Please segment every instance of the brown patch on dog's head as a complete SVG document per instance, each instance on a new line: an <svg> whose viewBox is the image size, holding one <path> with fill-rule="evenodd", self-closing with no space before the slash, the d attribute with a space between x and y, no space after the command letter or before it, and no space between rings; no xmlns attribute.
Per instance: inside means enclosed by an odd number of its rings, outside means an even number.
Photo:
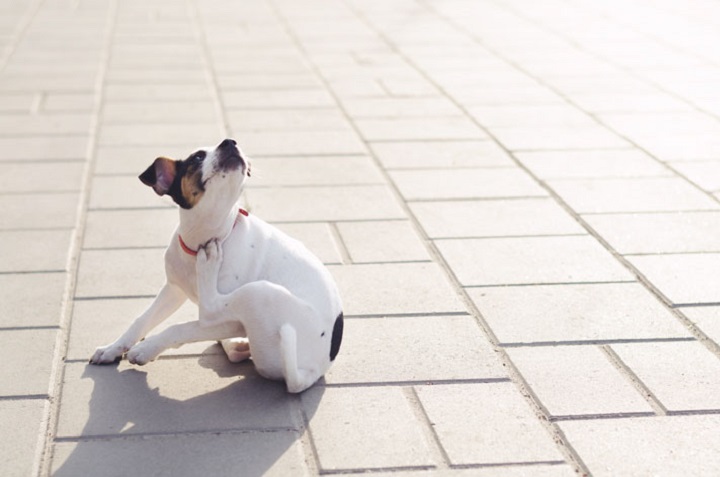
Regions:
<svg viewBox="0 0 720 477"><path fill-rule="evenodd" d="M144 184L150 186L159 195L168 195L182 208L189 209L196 205L202 197L205 191L202 175L202 165L206 152L201 150L191 154L186 160L175 160L165 157L159 157L138 177Z"/></svg>

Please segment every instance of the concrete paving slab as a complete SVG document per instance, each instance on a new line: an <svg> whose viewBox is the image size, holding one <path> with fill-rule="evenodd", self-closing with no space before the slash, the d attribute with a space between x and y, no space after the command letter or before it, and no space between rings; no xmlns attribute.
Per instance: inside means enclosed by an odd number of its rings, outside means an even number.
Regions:
<svg viewBox="0 0 720 477"><path fill-rule="evenodd" d="M83 161L61 162L43 162L9 163L4 166L0 175L0 189L5 193L31 192L54 193L61 192L76 191L81 188L85 165Z"/></svg>
<svg viewBox="0 0 720 477"><path fill-rule="evenodd" d="M230 125L230 129L240 136L247 132L278 131L351 131L352 127L340 110L332 107L322 109L274 109L249 111L246 109L232 110L227 113Z"/></svg>
<svg viewBox="0 0 720 477"><path fill-rule="evenodd" d="M661 303L638 283L607 283L603 284L549 285L543 286L501 287L466 289L469 294L501 343L559 342L691 337L691 335Z"/></svg>
<svg viewBox="0 0 720 477"><path fill-rule="evenodd" d="M542 180L555 179L573 179L637 177L646 176L654 177L659 176L672 176L671 171L661 163L641 151L633 149L618 149L614 150L553 151L523 152L515 154L519 161L531 170L535 176Z"/></svg>
<svg viewBox="0 0 720 477"><path fill-rule="evenodd" d="M374 221L370 222L350 222L338 223L337 227L344 245L353 263L403 262L416 261L430 261L431 259L426 247L417 235L411 224L406 221Z"/></svg>
<svg viewBox="0 0 720 477"><path fill-rule="evenodd" d="M320 223L275 223L273 225L293 238L298 240L326 265L332 264L337 265L342 264L344 260L338 242L332 229L333 225L329 223L318 222Z"/></svg>
<svg viewBox="0 0 720 477"><path fill-rule="evenodd" d="M4 94L0 94L1 101L0 102L0 112L5 113L30 113L32 108L37 101L38 95L34 93L6 93Z"/></svg>
<svg viewBox="0 0 720 477"><path fill-rule="evenodd" d="M707 192L716 192L720 190L720 182L717 178L720 174L720 161L693 161L671 162L668 164Z"/></svg>
<svg viewBox="0 0 720 477"><path fill-rule="evenodd" d="M597 420L559 423L561 428L571 444L578 452L593 474L598 476L629 475L702 475L708 472L712 473L720 465L719 456L714 450L718 442L717 427L720 423L720 416L672 416L668 417ZM705 444L697 445L700 441Z"/></svg>
<svg viewBox="0 0 720 477"><path fill-rule="evenodd" d="M384 184L384 180L380 174L378 169L368 156L342 156L340 157L310 157L304 158L291 157L279 158L263 157L252 161L252 176L248 183L250 187L316 186Z"/></svg>
<svg viewBox="0 0 720 477"><path fill-rule="evenodd" d="M493 142L488 140L474 140L452 141L440 141L376 142L369 145L384 166L388 169L439 168L464 167L501 167L514 165L507 154Z"/></svg>
<svg viewBox="0 0 720 477"><path fill-rule="evenodd" d="M164 248L148 249L88 250L83 252L78 274L75 298L122 297L155 296L165 282L164 253Z"/></svg>
<svg viewBox="0 0 720 477"><path fill-rule="evenodd" d="M343 343L342 352L325 378L328 384L354 384L408 382L422 382L481 379L507 379L506 374L489 343L472 317L468 316L453 316L427 317L410 317L348 319L345 324L346 336ZM462 346L449 346L449 343L462 343Z"/></svg>
<svg viewBox="0 0 720 477"><path fill-rule="evenodd" d="M315 413L309 424L309 429L318 455L320 471L365 470L398 467L412 468L432 465L424 432L408 400L400 388L390 387L329 388L314 387L302 394L302 402L306 413ZM347 413L350 402L353 412Z"/></svg>
<svg viewBox="0 0 720 477"><path fill-rule="evenodd" d="M669 300L675 305L684 304L716 303L720 302L720 294L714 285L717 281L718 272L720 264L720 254L714 253L698 254L641 255L633 256L628 256L628 260Z"/></svg>
<svg viewBox="0 0 720 477"><path fill-rule="evenodd" d="M574 346L548 347L511 348L506 351L528 384L552 417L561 417L589 415L609 415L625 413L642 413L654 415L653 409L630 383L611 363L606 355L597 346Z"/></svg>
<svg viewBox="0 0 720 477"><path fill-rule="evenodd" d="M86 227L83 245L84 249L140 248L148 248L167 247L171 242L174 233L179 221L178 211L168 207L167 209L129 210L97 210L89 212L86 219ZM150 192L149 188L146 192Z"/></svg>
<svg viewBox="0 0 720 477"><path fill-rule="evenodd" d="M720 345L720 307L714 306L703 306L701 307L688 307L682 309L682 314L688 318L693 323L697 326L716 343Z"/></svg>
<svg viewBox="0 0 720 477"><path fill-rule="evenodd" d="M287 392L283 383L267 380L258 375L250 362L232 364L223 356L206 356L201 358L159 360L140 368L124 361L119 365L92 365L85 363L71 363L66 366L63 397L60 407L57 435L62 437L119 436L206 431L274 429L291 429L297 427L291 410L294 397Z"/></svg>
<svg viewBox="0 0 720 477"><path fill-rule="evenodd" d="M148 84L136 83L131 85L119 84L107 84L104 91L104 97L108 102L131 101L173 101L180 97L184 100L203 100L207 101L211 100L211 95L208 86L203 82L199 82L195 84L174 84L176 83L165 84L162 82L153 82ZM188 121L198 122L198 119L188 116ZM148 48L144 46L141 48Z"/></svg>
<svg viewBox="0 0 720 477"><path fill-rule="evenodd" d="M142 183L137 176L153 163L151 158L144 167L140 169L137 175L95 176L92 180L92 192L90 196L89 208L94 210L107 209L118 209L160 207L173 205L172 200L166 196L159 198L152 189Z"/></svg>
<svg viewBox="0 0 720 477"><path fill-rule="evenodd" d="M212 142L219 142L224 135L222 129L219 124L214 121L206 123L172 124L153 124L152 129L144 124L104 124L98 140L100 145L109 146L126 145L168 147L179 144L186 145L190 148L198 147L212 137Z"/></svg>
<svg viewBox="0 0 720 477"><path fill-rule="evenodd" d="M4 364L0 371L0 396L6 397L13 396L46 396L49 391L49 380L52 369L52 361L58 329L23 329L19 330L0 330L0 358Z"/></svg>
<svg viewBox="0 0 720 477"><path fill-rule="evenodd" d="M678 343L644 343L611 345L613 349L624 362L654 394L669 411L685 411L705 409L720 409L720 401L717 390L720 385L720 360L699 342L680 342Z"/></svg>
<svg viewBox="0 0 720 477"><path fill-rule="evenodd" d="M332 96L328 92L321 88L311 89L307 88L299 90L283 90L227 91L223 92L222 97L223 104L232 109L240 109L246 112L246 114L253 114L248 110L257 109L309 108L325 108L335 106L335 102Z"/></svg>
<svg viewBox="0 0 720 477"><path fill-rule="evenodd" d="M27 399L23 400L0 400L0 424L4 430L12 429L14 432L4 432L0 434L0 445L2 446L4 455L2 467L4 475L17 476L32 475L34 466L38 442L38 435L44 431L41 425L47 404L44 399Z"/></svg>
<svg viewBox="0 0 720 477"><path fill-rule="evenodd" d="M618 136L599 126L577 126L570 128L561 126L549 127L494 127L489 129L490 133L511 150L516 151L551 150L583 149L612 149L629 147L630 143Z"/></svg>
<svg viewBox="0 0 720 477"><path fill-rule="evenodd" d="M482 125L488 127L510 127L529 126L538 127L557 126L569 127L593 125L594 121L591 117L578 109L568 105L532 105L528 106L518 105L494 105L492 106L473 106L468 109L469 113Z"/></svg>
<svg viewBox="0 0 720 477"><path fill-rule="evenodd" d="M242 136L242 148L250 157L263 155L264 156L326 155L366 154L365 146L354 133L335 131L322 132L312 131L274 131L264 132L245 132Z"/></svg>
<svg viewBox="0 0 720 477"><path fill-rule="evenodd" d="M45 112L89 112L94 110L96 105L96 99L94 94L88 92L80 93L61 93L48 93L43 99L41 106L41 110Z"/></svg>
<svg viewBox="0 0 720 477"><path fill-rule="evenodd" d="M310 72L306 72L275 74L265 71L246 71L242 72L228 71L217 71L217 77L218 85L221 91L277 89L293 89L316 88L321 86L322 82L317 76ZM277 63L271 63L272 65L277 66ZM256 110L253 115L260 111ZM269 24L264 25L266 28Z"/></svg>
<svg viewBox="0 0 720 477"><path fill-rule="evenodd" d="M34 136L0 137L0 161L51 160L72 160L85 159L88 155L88 135L63 136L39 135Z"/></svg>
<svg viewBox="0 0 720 477"><path fill-rule="evenodd" d="M52 272L65 271L67 267L67 252L71 242L72 230L22 230L0 231L0 248L3 252L0 264L0 273L31 272ZM10 254L9 251L16 251Z"/></svg>
<svg viewBox="0 0 720 477"><path fill-rule="evenodd" d="M715 211L703 211L699 212L640 213L630 214L591 214L583 217L619 254L667 254L697 252L720 252L720 213Z"/></svg>
<svg viewBox="0 0 720 477"><path fill-rule="evenodd" d="M51 327L58 326L60 321L60 310L63 304L67 278L67 274L63 272L55 273L34 273L0 274L0 328L45 327Z"/></svg>
<svg viewBox="0 0 720 477"><path fill-rule="evenodd" d="M578 213L651 212L698 210L717 210L719 206L717 202L682 179L675 177L666 178L607 179L597 180L561 180L549 181L550 186Z"/></svg>
<svg viewBox="0 0 720 477"><path fill-rule="evenodd" d="M423 96L416 98L403 97L348 99L342 102L343 107L352 118L389 118L458 116L460 112L457 106L442 96L432 97Z"/></svg>
<svg viewBox="0 0 720 477"><path fill-rule="evenodd" d="M529 406L510 383L485 383L479 384L428 386L420 386L416 388L419 399L438 438L452 465L493 464L531 462L563 461L562 457L557 450L549 433L542 427Z"/></svg>
<svg viewBox="0 0 720 477"><path fill-rule="evenodd" d="M353 315L424 314L428 313L439 314L454 312L465 312L465 307L440 269L434 263L394 263L392 264L364 264L340 266L331 266L330 270L338 284L343 300L345 315Z"/></svg>
<svg viewBox="0 0 720 477"><path fill-rule="evenodd" d="M413 118L371 119L355 119L355 124L364 138L369 141L386 141L440 139L444 140L461 139L483 139L487 136L479 127L463 116L455 117L424 117L419 119Z"/></svg>
<svg viewBox="0 0 720 477"><path fill-rule="evenodd" d="M23 136L31 135L29 136L89 134L90 130L91 118L89 113L61 113L56 114L38 114L32 115L0 114L0 135L4 137Z"/></svg>
<svg viewBox="0 0 720 477"><path fill-rule="evenodd" d="M550 198L534 198L530 199L467 200L428 202L418 202L410 205L413 212L430 238L465 238L555 235L580 235L586 233L584 228L560 206Z"/></svg>
<svg viewBox="0 0 720 477"><path fill-rule="evenodd" d="M388 187L384 185L349 186L274 188L249 188L246 192L248 210L264 220L272 222L376 220L405 218L405 215Z"/></svg>
<svg viewBox="0 0 720 477"><path fill-rule="evenodd" d="M470 169L455 168L451 169L412 170L391 171L390 176L397 185L404 198L409 201L439 199L448 200L482 198L540 197L547 196L547 192L534 181L525 172L518 168L490 168Z"/></svg>
<svg viewBox="0 0 720 477"><path fill-rule="evenodd" d="M192 123L197 122L206 124L218 121L217 113L211 100L191 99L185 98L181 101L174 97L164 101L158 101L156 97L153 101L143 101L136 98L118 101L106 101L103 106L101 116L103 124L128 123L136 123L140 117L143 123Z"/></svg>
<svg viewBox="0 0 720 477"><path fill-rule="evenodd" d="M633 276L614 259L594 238L587 236L558 236L556 237L537 237L435 240L438 248L463 286L484 286L592 282L612 282L633 280Z"/></svg>
<svg viewBox="0 0 720 477"><path fill-rule="evenodd" d="M57 477L98 474L111 476L152 474L166 476L190 477L210 473L216 476L236 476L239 468L246 475L288 476L304 476L309 475L295 432L289 431L270 432L187 434L102 440L82 440L78 442L62 442L55 445L53 456L53 475Z"/></svg>

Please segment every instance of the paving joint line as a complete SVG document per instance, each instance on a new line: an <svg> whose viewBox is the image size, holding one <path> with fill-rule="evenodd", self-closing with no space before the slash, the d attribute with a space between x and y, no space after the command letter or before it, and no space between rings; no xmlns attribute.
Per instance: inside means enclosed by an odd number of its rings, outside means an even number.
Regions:
<svg viewBox="0 0 720 477"><path fill-rule="evenodd" d="M499 343L498 345L504 348L548 347L565 346L609 345L614 344L657 343L680 342L697 342L698 340L694 337L670 337L668 338L632 338L581 340L553 341L519 342Z"/></svg>
<svg viewBox="0 0 720 477"><path fill-rule="evenodd" d="M65 369L64 358L67 353L74 301L90 198L90 193L96 160L100 125L104 100L104 83L112 54L113 38L117 21L117 0L110 0L105 20L105 30L102 34L103 48L93 93L97 97L87 135L86 158L81 189L79 194L75 232L71 241L67 261L67 278L59 321L60 331L57 335L49 382L49 391L50 401L44 416L44 434L40 433L40 440L33 466L33 474L39 477L50 475L53 456L54 441L59 419L59 408L63 390L62 383Z"/></svg>
<svg viewBox="0 0 720 477"><path fill-rule="evenodd" d="M49 400L50 396L46 394L27 394L23 395L8 395L0 396L0 402L7 401L12 401L35 400Z"/></svg>
<svg viewBox="0 0 720 477"><path fill-rule="evenodd" d="M338 226L337 222L333 221L328 223L328 225L333 242L337 251L340 256L341 264L346 265L355 263L345 240Z"/></svg>
<svg viewBox="0 0 720 477"><path fill-rule="evenodd" d="M408 471L424 471L435 470L435 467L430 465L423 465L419 466L402 466L388 467L366 468L352 468L330 469L320 469L319 475L343 475L366 474L371 475L374 473L397 472Z"/></svg>
<svg viewBox="0 0 720 477"><path fill-rule="evenodd" d="M609 361L643 398L658 416L667 416L668 410L646 384L640 378L622 359L609 345L603 345L598 347Z"/></svg>
<svg viewBox="0 0 720 477"><path fill-rule="evenodd" d="M604 420L627 419L634 418L657 417L657 413L653 412L620 412L616 413L590 414L566 415L553 415L550 417L551 421L556 422L599 420Z"/></svg>
<svg viewBox="0 0 720 477"><path fill-rule="evenodd" d="M435 464L438 469L449 469L451 465L451 460L447 452L442 445L440 438L414 386L402 387L402 393L417 421L423 424L421 426L423 437L430 455L430 460Z"/></svg>
<svg viewBox="0 0 720 477"><path fill-rule="evenodd" d="M207 435L228 434L246 434L267 433L290 432L298 433L302 430L283 426L273 426L271 427L259 427L237 428L224 429L222 428L212 429L184 430L164 432L131 433L129 434L104 434L73 436L59 436L54 439L58 443L74 443L98 441L111 441L147 439L178 438Z"/></svg>
<svg viewBox="0 0 720 477"><path fill-rule="evenodd" d="M489 378L469 378L447 379L431 379L415 380L395 381L361 382L332 383L320 382L318 386L326 388L366 388L389 387L427 386L436 386L466 384L486 384L509 383L513 381L509 378L503 377L491 377Z"/></svg>

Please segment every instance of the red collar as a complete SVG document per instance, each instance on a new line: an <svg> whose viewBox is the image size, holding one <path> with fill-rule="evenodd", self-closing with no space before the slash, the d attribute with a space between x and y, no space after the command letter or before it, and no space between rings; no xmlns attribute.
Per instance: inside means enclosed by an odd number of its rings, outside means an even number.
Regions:
<svg viewBox="0 0 720 477"><path fill-rule="evenodd" d="M179 234L178 235L179 243L182 250L189 255L194 257L197 256L198 251L194 250L187 246L187 245ZM238 215L233 226L234 227L238 222L241 216L248 216L249 214L245 209L239 208Z"/></svg>

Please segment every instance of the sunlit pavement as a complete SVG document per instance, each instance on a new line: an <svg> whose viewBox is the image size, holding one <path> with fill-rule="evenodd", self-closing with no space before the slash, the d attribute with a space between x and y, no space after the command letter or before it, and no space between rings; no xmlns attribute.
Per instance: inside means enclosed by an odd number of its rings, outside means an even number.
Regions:
<svg viewBox="0 0 720 477"><path fill-rule="evenodd" d="M191 476L328 475L370 472L377 476L715 475L720 467L720 146L720 4L712 1L459 1L199 0L121 1L0 1L0 360L0 473L4 476ZM149 302L163 283L163 252L178 220L175 208L136 179L156 156L183 157L197 147L216 143L233 136L252 160L253 176L243 200L246 208L304 241L329 267L342 290L347 320L342 352L324 381L299 396L286 394L283 384L263 380L249 363L230 364L215 343L200 343L169 351L151 365L90 366L86 363L95 347L112 341ZM196 308L188 302L170 322L196 319Z"/></svg>

